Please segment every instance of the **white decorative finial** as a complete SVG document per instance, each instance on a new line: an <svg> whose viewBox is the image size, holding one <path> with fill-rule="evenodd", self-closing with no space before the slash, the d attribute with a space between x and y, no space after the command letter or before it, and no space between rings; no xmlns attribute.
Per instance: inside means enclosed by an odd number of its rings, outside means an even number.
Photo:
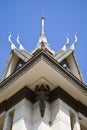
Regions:
<svg viewBox="0 0 87 130"><path fill-rule="evenodd" d="M20 51L21 50L24 50L24 48L20 42L19 39L19 34L17 34L17 39L16 40L19 46Z"/></svg>
<svg viewBox="0 0 87 130"><path fill-rule="evenodd" d="M75 50L75 46L78 40L77 36L77 32L74 36L75 39L73 44L72 44L70 48L73 52Z"/></svg>
<svg viewBox="0 0 87 130"><path fill-rule="evenodd" d="M67 46L69 43L69 36L67 34L66 38L66 42L64 46L63 46L61 50L66 51L67 50Z"/></svg>
<svg viewBox="0 0 87 130"><path fill-rule="evenodd" d="M74 35L75 39L74 43L76 46L77 40L78 42L77 33Z"/></svg>
<svg viewBox="0 0 87 130"><path fill-rule="evenodd" d="M46 43L44 45L50 46L49 45L47 41L47 39L45 35L44 23L45 21L44 22L45 18L43 15L41 18L42 23L41 24L41 32L39 40L37 46L40 45L41 47L41 43Z"/></svg>
<svg viewBox="0 0 87 130"><path fill-rule="evenodd" d="M44 28L44 23L45 17L43 15L41 19L42 21L42 25L41 34L42 36L45 35Z"/></svg>
<svg viewBox="0 0 87 130"><path fill-rule="evenodd" d="M10 43L12 51L13 50L17 48L15 46L11 39L11 33L9 31L8 42Z"/></svg>
<svg viewBox="0 0 87 130"><path fill-rule="evenodd" d="M50 51L53 55L54 53L51 49L47 40L45 33L45 17L43 15L41 18L41 31L39 39L35 50L40 49L46 51L44 50L49 50L49 53Z"/></svg>

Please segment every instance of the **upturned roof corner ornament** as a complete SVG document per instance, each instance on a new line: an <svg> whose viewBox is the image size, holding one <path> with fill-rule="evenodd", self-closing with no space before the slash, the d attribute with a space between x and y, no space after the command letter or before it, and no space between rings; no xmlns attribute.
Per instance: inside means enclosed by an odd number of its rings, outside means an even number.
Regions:
<svg viewBox="0 0 87 130"><path fill-rule="evenodd" d="M73 44L72 44L70 48L73 52L75 50L75 46L78 40L77 36L77 32L74 36L75 39Z"/></svg>
<svg viewBox="0 0 87 130"><path fill-rule="evenodd" d="M8 42L10 43L11 47L12 50L16 49L16 47L12 41L11 38L11 33L9 31Z"/></svg>
<svg viewBox="0 0 87 130"><path fill-rule="evenodd" d="M35 89L35 92L37 96L37 100L39 101L39 105L41 116L42 117L44 117L44 111L45 113L46 104L45 102L48 98L48 94L49 96L50 89L48 85L39 85L41 86L37 85Z"/></svg>
<svg viewBox="0 0 87 130"><path fill-rule="evenodd" d="M16 40L19 46L20 51L21 50L24 50L24 48L20 42L19 39L19 34L17 34L17 39Z"/></svg>
<svg viewBox="0 0 87 130"><path fill-rule="evenodd" d="M63 46L61 50L66 51L67 50L67 46L69 43L69 36L67 34L66 38L66 42L64 46Z"/></svg>

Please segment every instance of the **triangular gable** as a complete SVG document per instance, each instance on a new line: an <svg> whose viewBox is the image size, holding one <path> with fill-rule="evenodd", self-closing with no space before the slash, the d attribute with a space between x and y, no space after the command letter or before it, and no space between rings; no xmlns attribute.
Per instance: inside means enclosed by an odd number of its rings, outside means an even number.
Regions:
<svg viewBox="0 0 87 130"><path fill-rule="evenodd" d="M60 52L56 54L54 58L65 68L72 73L80 80L83 82L83 78L81 73L80 70L78 63L76 59L75 55L71 49L66 50L68 51L61 51L63 50L59 51Z"/></svg>
<svg viewBox="0 0 87 130"><path fill-rule="evenodd" d="M24 51L21 51L16 49L12 51L11 52L7 61L6 65L2 78L2 80L9 76L10 75L19 68L30 59L31 55L27 52L23 50Z"/></svg>

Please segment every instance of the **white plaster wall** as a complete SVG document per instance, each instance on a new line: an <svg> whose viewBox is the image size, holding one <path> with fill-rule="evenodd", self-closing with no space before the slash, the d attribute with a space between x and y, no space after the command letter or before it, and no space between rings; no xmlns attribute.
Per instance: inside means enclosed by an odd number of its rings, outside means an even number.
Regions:
<svg viewBox="0 0 87 130"><path fill-rule="evenodd" d="M71 130L70 112L71 110L74 115L75 113L76 121L77 121L78 115L79 114L75 112L71 107L66 104L60 99L58 99L51 104L50 104L46 102L46 107L44 115L44 116L42 119L40 112L39 106L39 102L37 102L34 104L33 104L27 100L25 99L23 99L23 100L19 102L19 103L14 106L13 110L11 109L6 113L8 113L14 110L13 122L12 129L13 130L46 130L44 129L49 130ZM80 127L77 126L79 126L79 122L76 122L75 124L74 122L74 127L72 127L77 129L75 130L80 130ZM9 125L7 124L9 123L5 123L6 127ZM10 120L6 121L8 122ZM9 128L8 130L10 130Z"/></svg>
<svg viewBox="0 0 87 130"><path fill-rule="evenodd" d="M43 119L38 120L34 125L33 123L32 130L50 130L50 127L48 123L47 125L47 121L46 123Z"/></svg>
<svg viewBox="0 0 87 130"><path fill-rule="evenodd" d="M29 122L24 118L22 118L16 122L14 123L16 124L13 124L12 130L31 130L31 126L30 122Z"/></svg>
<svg viewBox="0 0 87 130"><path fill-rule="evenodd" d="M28 101L26 99L22 100L19 104L17 104L15 109L13 121L13 125L12 130L20 130L18 129L23 130L30 130L31 128L31 124L32 110L32 104Z"/></svg>
<svg viewBox="0 0 87 130"><path fill-rule="evenodd" d="M49 126L50 116L50 106L46 101L46 107L44 115L44 116L42 119L40 112L39 106L39 102L38 102L34 104L33 109L32 122L32 130L42 130L47 129L45 130L50 130L50 124Z"/></svg>
<svg viewBox="0 0 87 130"><path fill-rule="evenodd" d="M58 130L56 129L63 130L71 130L70 116L70 112L69 111L60 99L57 100L51 104L51 118L52 128L51 126L52 130Z"/></svg>

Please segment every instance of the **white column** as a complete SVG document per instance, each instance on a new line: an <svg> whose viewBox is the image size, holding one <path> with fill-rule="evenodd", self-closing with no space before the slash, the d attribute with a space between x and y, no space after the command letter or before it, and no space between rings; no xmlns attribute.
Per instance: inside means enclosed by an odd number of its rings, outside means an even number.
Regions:
<svg viewBox="0 0 87 130"><path fill-rule="evenodd" d="M81 130L79 120L78 115L79 114L75 113L72 120L74 121L72 121L73 123L73 130Z"/></svg>
<svg viewBox="0 0 87 130"><path fill-rule="evenodd" d="M12 130L31 130L31 116L32 112L31 114L32 110L32 105L28 100L24 99L19 103L18 103L15 109L14 114L13 123Z"/></svg>
<svg viewBox="0 0 87 130"><path fill-rule="evenodd" d="M12 119L11 115L7 112L5 116L3 128L3 130L11 130L12 123Z"/></svg>
<svg viewBox="0 0 87 130"><path fill-rule="evenodd" d="M51 130L71 130L70 115L69 108L68 110L67 106L62 100L58 99L52 103L51 106L51 122L52 126L51 124Z"/></svg>

